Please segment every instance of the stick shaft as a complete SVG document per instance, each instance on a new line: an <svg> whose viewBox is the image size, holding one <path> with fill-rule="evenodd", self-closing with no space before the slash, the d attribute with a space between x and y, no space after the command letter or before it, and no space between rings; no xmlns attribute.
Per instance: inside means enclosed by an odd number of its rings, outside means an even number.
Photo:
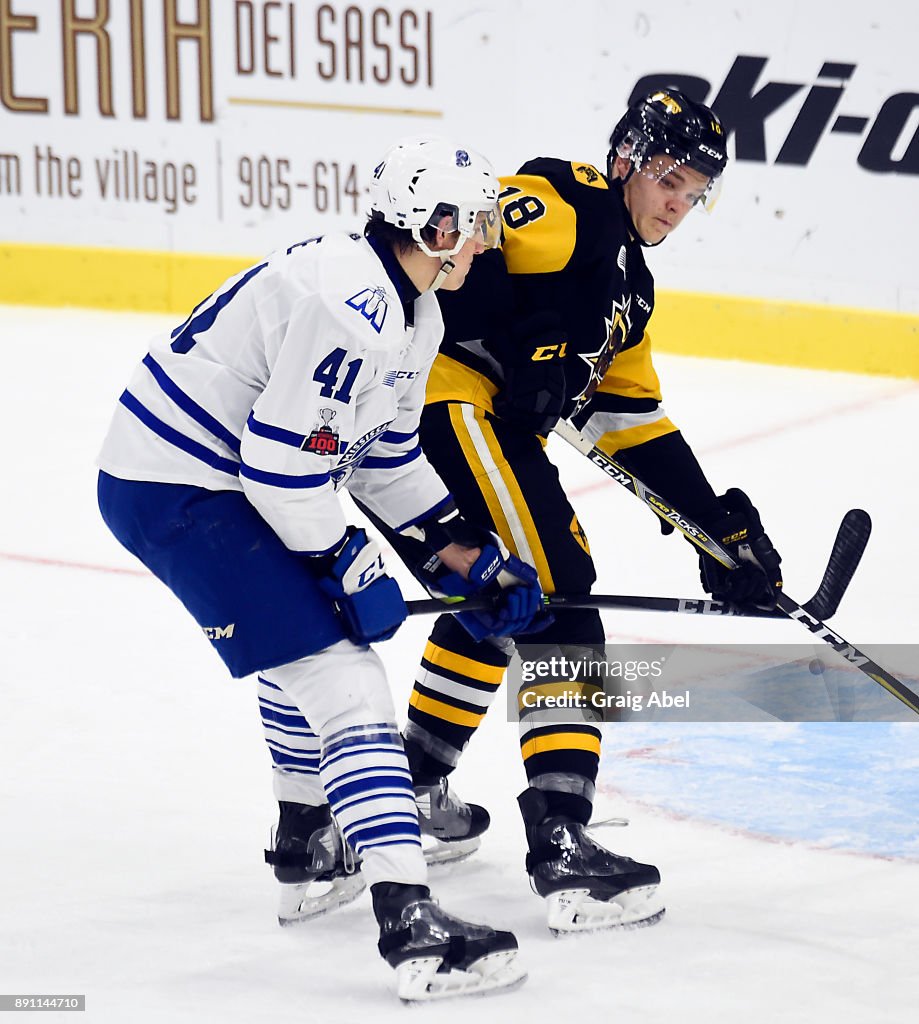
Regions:
<svg viewBox="0 0 919 1024"><path fill-rule="evenodd" d="M738 564L728 552L695 523L684 516L661 496L654 492L583 436L569 422L561 421L554 427L557 434L585 455L609 477L638 497L660 517L678 529L695 545L729 568L736 568ZM853 645L827 627L823 621L811 615L785 593L779 593L775 604L788 617L801 623L815 636L829 645L851 664L885 689L919 715L919 696Z"/></svg>
<svg viewBox="0 0 919 1024"><path fill-rule="evenodd" d="M555 594L544 597L544 603L547 608L586 608L665 612L701 615L736 616L779 619L786 619L786 614L778 610L740 609L728 603L704 599L621 595L565 594ZM464 611L487 610L493 607L494 602L487 598L474 598L448 603L435 599L409 600L407 604L410 615L438 614L443 613L453 614Z"/></svg>

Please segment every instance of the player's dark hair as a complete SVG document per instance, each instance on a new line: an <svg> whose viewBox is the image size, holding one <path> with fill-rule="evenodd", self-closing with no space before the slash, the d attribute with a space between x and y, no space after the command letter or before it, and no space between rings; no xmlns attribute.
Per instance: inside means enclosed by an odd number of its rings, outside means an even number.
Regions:
<svg viewBox="0 0 919 1024"><path fill-rule="evenodd" d="M386 245L396 248L401 252L406 253L412 250L415 246L415 240L410 229L397 227L386 220L380 211L374 210L369 213L367 222L364 228L365 237L374 239ZM437 222L444 216L455 216L455 208L445 204L439 204L435 211L434 218ZM421 229L421 237L429 246L435 241L437 229L430 224Z"/></svg>
<svg viewBox="0 0 919 1024"><path fill-rule="evenodd" d="M385 220L382 214L378 211L370 211L364 230L364 236L369 239L373 239L386 246L396 249L400 252L407 253L416 246L410 230L403 228L399 228Z"/></svg>

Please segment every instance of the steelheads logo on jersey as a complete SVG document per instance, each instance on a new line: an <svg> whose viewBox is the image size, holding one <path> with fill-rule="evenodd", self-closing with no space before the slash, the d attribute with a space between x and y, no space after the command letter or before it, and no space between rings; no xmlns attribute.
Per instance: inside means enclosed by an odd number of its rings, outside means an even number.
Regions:
<svg viewBox="0 0 919 1024"><path fill-rule="evenodd" d="M768 56L738 55L712 100L713 86L706 78L673 72L655 72L641 77L632 90L629 103L665 85L678 89L697 101L709 104L735 136L736 160L804 167L808 164L826 132L865 137L856 158L858 165L869 172L919 175L919 127L913 127L912 138L901 138L919 110L919 80L914 91L897 92L887 97L876 112L836 112L848 84L857 71L857 64L817 60L816 83L771 80L766 70ZM793 101L801 102L796 117L773 160L768 160L766 146L766 121Z"/></svg>
<svg viewBox="0 0 919 1024"><path fill-rule="evenodd" d="M572 170L576 179L582 183L589 186L602 189L608 189L607 181L595 167L589 164L571 162Z"/></svg>

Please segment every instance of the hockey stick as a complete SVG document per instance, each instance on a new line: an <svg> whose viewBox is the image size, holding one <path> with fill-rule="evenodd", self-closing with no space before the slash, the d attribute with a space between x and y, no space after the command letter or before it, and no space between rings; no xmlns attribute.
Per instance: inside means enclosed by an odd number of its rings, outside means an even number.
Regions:
<svg viewBox="0 0 919 1024"><path fill-rule="evenodd" d="M599 609L611 609L668 612L729 616L745 616L767 618L787 618L784 614L775 610L742 610L728 603L711 600L680 598L622 595L556 594L544 595L543 603L546 608ZM436 614L441 613L454 614L465 611L487 610L495 606L493 598L479 598L457 599L447 602L437 599L410 600L406 602L410 615Z"/></svg>
<svg viewBox="0 0 919 1024"><path fill-rule="evenodd" d="M820 585L812 598L801 606L817 619L826 620L835 613L862 555L870 535L871 524L868 515L861 510L850 510L842 521ZM742 609L727 602L699 599L620 595L597 595L589 594L551 594L543 598L546 607L611 609L687 613L692 614L786 619L787 615L780 610ZM407 602L410 615L452 613L468 610L488 610L494 603L486 597L447 602L436 599L411 600Z"/></svg>
<svg viewBox="0 0 919 1024"><path fill-rule="evenodd" d="M613 459L583 436L568 421L560 421L554 429L557 434L585 455L609 477L634 494L654 511L659 517L678 529L694 544L729 569L737 568L738 564L730 554L695 523L686 517ZM776 598L777 609L806 627L812 634L832 647L850 664L876 682L919 715L919 696L857 648L827 627L812 607L807 610L781 591ZM839 564L831 570L829 565L815 599L819 596L821 588L832 589L841 581L847 586L855 569L855 565ZM836 539L847 533L864 535L868 516L860 510L853 510L856 514L848 531L845 518ZM827 609L818 602L821 612Z"/></svg>
<svg viewBox="0 0 919 1024"><path fill-rule="evenodd" d="M584 609L610 609L686 613L700 615L735 616L786 619L787 615L777 610L741 609L729 603L703 599L622 595L556 594L543 596L543 605L550 609L561 608ZM447 613L452 614L464 611L486 610L494 607L494 600L487 598L471 598L447 602L437 599L419 599L406 602L410 615Z"/></svg>
<svg viewBox="0 0 919 1024"><path fill-rule="evenodd" d="M851 509L843 516L821 583L813 597L802 605L807 613L817 619L826 620L834 615L860 562L871 533L872 524L868 513L860 509Z"/></svg>

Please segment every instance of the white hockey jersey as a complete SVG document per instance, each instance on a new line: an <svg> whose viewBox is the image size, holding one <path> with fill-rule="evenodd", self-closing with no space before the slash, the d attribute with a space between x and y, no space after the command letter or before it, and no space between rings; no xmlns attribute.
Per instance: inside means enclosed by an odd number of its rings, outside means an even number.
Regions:
<svg viewBox="0 0 919 1024"><path fill-rule="evenodd" d="M106 473L125 479L187 484L214 490L241 489L289 549L308 554L326 553L340 544L347 526L336 491L344 485L386 523L400 531L448 502L449 494L421 451L417 433L428 373L444 331L435 295L425 291L414 302L414 327L408 326L396 288L372 247L360 235L330 234L281 250L229 280L169 334L157 337L121 397L97 462Z"/></svg>

